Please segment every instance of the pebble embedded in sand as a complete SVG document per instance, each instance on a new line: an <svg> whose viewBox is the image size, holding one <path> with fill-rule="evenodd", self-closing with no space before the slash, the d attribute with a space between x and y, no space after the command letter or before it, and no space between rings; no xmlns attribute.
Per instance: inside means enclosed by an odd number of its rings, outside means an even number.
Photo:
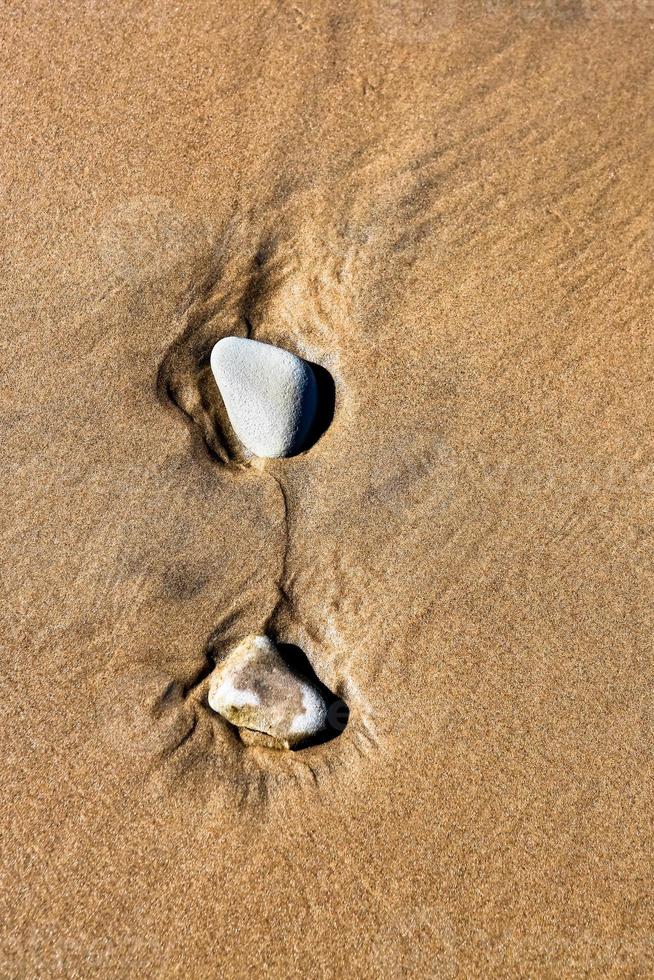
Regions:
<svg viewBox="0 0 654 980"><path fill-rule="evenodd" d="M238 438L248 450L257 456L265 458L279 458L291 455L302 448L315 419L317 407L317 382L311 366L305 361L286 350L254 340L236 337L224 337L216 343L211 354L211 368L225 405L230 422Z"/></svg>
<svg viewBox="0 0 654 980"><path fill-rule="evenodd" d="M274 643L266 636L248 636L215 669L211 678L208 697L210 707L241 730L241 737L246 744L258 744L273 748L288 749L324 731L327 721L327 706L321 694L311 683L295 675L286 664Z"/></svg>

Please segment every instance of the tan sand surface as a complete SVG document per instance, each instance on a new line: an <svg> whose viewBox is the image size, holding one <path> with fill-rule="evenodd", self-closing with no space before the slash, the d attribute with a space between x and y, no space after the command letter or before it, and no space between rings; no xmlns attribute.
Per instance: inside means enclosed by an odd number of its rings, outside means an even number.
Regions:
<svg viewBox="0 0 654 980"><path fill-rule="evenodd" d="M653 388L654 8L650 0L487 0L190 2L38 1L4 4L1 20L2 360L0 402L4 469L1 501L3 726L0 975L15 977L510 977L653 976L652 858L654 392ZM325 367L337 387L333 423L312 449L291 459L248 466L221 439L221 405L207 369L211 345L222 336L249 332ZM349 702L351 720L340 738L296 753L244 745L205 704L211 652L270 627L305 651L320 679Z"/></svg>

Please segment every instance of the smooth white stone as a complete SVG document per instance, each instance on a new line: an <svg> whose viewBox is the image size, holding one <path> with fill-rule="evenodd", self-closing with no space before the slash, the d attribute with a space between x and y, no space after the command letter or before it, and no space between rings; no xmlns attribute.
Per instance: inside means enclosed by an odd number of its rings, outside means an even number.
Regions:
<svg viewBox="0 0 654 980"><path fill-rule="evenodd" d="M314 373L308 363L286 350L254 340L236 337L224 337L216 343L211 354L211 368L225 405L230 422L238 438L253 455L265 458L285 457L301 449L315 418L317 407L317 385Z"/></svg>
<svg viewBox="0 0 654 980"><path fill-rule="evenodd" d="M327 717L327 706L321 694L309 682L296 676L287 666L274 643L265 636L248 636L216 668L211 676L208 699L211 708L243 731L246 744L262 744L277 748L288 748L317 734L325 728Z"/></svg>

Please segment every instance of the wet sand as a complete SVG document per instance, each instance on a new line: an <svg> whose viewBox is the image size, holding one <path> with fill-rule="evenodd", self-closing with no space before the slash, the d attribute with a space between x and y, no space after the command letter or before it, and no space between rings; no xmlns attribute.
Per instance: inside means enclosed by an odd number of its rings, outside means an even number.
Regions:
<svg viewBox="0 0 654 980"><path fill-rule="evenodd" d="M652 916L652 390L653 10L648 3L441 5L391 3L115 4L15 5L1 14L4 137L1 143L4 247L1 416L6 465L2 503L3 823L0 972L9 976L650 976L654 968ZM349 723L340 738L295 753L244 745L205 702L216 652L266 630L304 651L319 680L350 706ZM249 463L231 440L207 361L213 342L230 333L275 343L319 365L334 384L334 418L314 446L292 459Z"/></svg>

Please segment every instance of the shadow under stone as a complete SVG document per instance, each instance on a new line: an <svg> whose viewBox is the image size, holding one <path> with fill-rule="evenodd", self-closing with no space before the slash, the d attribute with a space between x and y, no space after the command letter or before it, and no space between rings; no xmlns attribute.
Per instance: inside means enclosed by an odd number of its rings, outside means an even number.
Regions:
<svg viewBox="0 0 654 980"><path fill-rule="evenodd" d="M313 371L317 384L317 405L316 416L309 432L299 452L305 452L312 448L326 432L333 420L335 409L335 397L336 393L334 380L328 370L321 365L311 362L307 362Z"/></svg>
<svg viewBox="0 0 654 980"><path fill-rule="evenodd" d="M341 735L347 726L349 719L349 708L344 700L333 693L320 679L315 672L305 653L295 644L276 642L277 648L287 667L300 678L312 684L324 699L327 706L327 723L324 729L314 736L294 746L292 751L297 751L310 747L326 743Z"/></svg>

